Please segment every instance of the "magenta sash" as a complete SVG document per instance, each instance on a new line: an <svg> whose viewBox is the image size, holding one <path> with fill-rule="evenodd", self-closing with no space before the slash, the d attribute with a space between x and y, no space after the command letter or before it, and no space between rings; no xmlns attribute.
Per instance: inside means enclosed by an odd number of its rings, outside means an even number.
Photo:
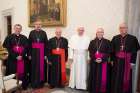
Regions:
<svg viewBox="0 0 140 93"><path fill-rule="evenodd" d="M122 51L119 52L115 55L119 58L121 58L125 59L125 67L124 70L125 68L124 73L123 88L124 92L127 92L129 89L130 76L131 64L130 66L131 57L131 53L127 53Z"/></svg>
<svg viewBox="0 0 140 93"><path fill-rule="evenodd" d="M106 89L107 81L107 62L103 62L105 63L102 63L102 78L101 82L102 80L101 85L101 91L102 93L106 93Z"/></svg>
<svg viewBox="0 0 140 93"><path fill-rule="evenodd" d="M16 72L18 76L20 76L24 74L24 60L22 58L21 60L17 60L17 63L16 61L17 65ZM19 55L19 56L23 53L24 49L22 46L14 46L13 48L14 52L18 53Z"/></svg>
<svg viewBox="0 0 140 93"><path fill-rule="evenodd" d="M32 48L38 48L40 51L40 81L43 81L44 79L44 44L42 43L32 43Z"/></svg>
<svg viewBox="0 0 140 93"><path fill-rule="evenodd" d="M103 62L102 64L101 62L102 68L102 73L101 84L101 88L100 92L106 93L104 92L106 92L107 78L107 62ZM96 54L94 55L96 59L98 58L102 58L108 55L103 53L99 52L98 53L94 53ZM97 88L96 90L98 91Z"/></svg>
<svg viewBox="0 0 140 93"><path fill-rule="evenodd" d="M97 58L95 59L101 58L101 59L105 57L108 57L109 55L104 53L98 52L99 53L94 53L93 56L93 58Z"/></svg>
<svg viewBox="0 0 140 93"><path fill-rule="evenodd" d="M95 53L95 58L97 59L98 58L102 58L103 56L103 54L99 52L97 53Z"/></svg>

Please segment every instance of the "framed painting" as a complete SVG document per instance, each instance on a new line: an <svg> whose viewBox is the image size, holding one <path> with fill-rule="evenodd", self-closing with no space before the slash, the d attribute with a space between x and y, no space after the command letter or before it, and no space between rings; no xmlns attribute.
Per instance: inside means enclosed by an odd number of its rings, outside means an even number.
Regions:
<svg viewBox="0 0 140 93"><path fill-rule="evenodd" d="M66 4L66 0L29 0L29 26L32 27L34 22L37 20L40 20L41 21L43 26L66 26L66 9L67 11L66 7L67 8Z"/></svg>

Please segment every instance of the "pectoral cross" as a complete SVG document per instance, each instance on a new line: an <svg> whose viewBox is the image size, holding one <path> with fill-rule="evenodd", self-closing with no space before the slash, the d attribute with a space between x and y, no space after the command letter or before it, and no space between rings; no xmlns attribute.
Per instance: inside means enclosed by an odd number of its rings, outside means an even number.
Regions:
<svg viewBox="0 0 140 93"><path fill-rule="evenodd" d="M124 45L122 45L120 46L121 50L124 50Z"/></svg>
<svg viewBox="0 0 140 93"><path fill-rule="evenodd" d="M57 49L58 52L59 50L59 48L55 48Z"/></svg>
<svg viewBox="0 0 140 93"><path fill-rule="evenodd" d="M41 39L37 38L37 42L41 41L39 40Z"/></svg>
<svg viewBox="0 0 140 93"><path fill-rule="evenodd" d="M97 49L96 54L99 54L99 51Z"/></svg>
<svg viewBox="0 0 140 93"><path fill-rule="evenodd" d="M16 46L17 51L19 48L19 46Z"/></svg>

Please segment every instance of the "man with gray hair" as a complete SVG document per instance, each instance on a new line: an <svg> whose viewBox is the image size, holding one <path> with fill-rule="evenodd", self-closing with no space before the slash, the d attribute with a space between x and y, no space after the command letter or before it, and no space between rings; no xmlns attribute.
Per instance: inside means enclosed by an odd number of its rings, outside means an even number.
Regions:
<svg viewBox="0 0 140 93"><path fill-rule="evenodd" d="M132 64L135 64L136 60L137 52L140 48L138 41L136 37L127 33L128 32L128 28L126 24L124 23L123 23L119 25L119 28L120 34L113 37L112 42L111 41L113 50L112 53L113 67L112 86L112 93L132 93L132 67L131 69Z"/></svg>
<svg viewBox="0 0 140 93"><path fill-rule="evenodd" d="M104 36L104 29L102 28L98 28L96 32L96 38L90 42L88 50L89 50L90 60L90 69L88 83L88 91L91 93L110 93L110 84L111 86L110 78L110 74L111 76L110 71L111 73L110 69L111 63L110 65L109 59L111 51L111 45L110 41L106 39L102 36Z"/></svg>

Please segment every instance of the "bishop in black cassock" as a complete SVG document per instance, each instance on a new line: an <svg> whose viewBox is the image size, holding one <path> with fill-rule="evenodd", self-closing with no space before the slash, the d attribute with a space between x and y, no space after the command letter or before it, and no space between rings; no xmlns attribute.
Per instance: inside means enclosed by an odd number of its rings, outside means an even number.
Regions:
<svg viewBox="0 0 140 93"><path fill-rule="evenodd" d="M128 34L127 33L127 29L128 29L126 25L127 24L121 24L119 30L120 28L120 34L113 37L112 42L111 40L113 50L112 52L113 68L112 75L113 73L112 80L112 93L132 93L132 68L131 68L134 63L135 65L136 60L137 52L140 48L137 38L135 36Z"/></svg>
<svg viewBox="0 0 140 93"><path fill-rule="evenodd" d="M25 88L26 88L28 82L27 81L27 77L26 79L27 74L26 71L27 73L27 68L26 68L28 63L27 60L28 43L28 41L27 37L21 34L20 33L22 29L22 26L20 24L16 24L14 27L14 31L16 32L6 37L5 41L4 39L3 47L7 49L9 54L6 64L6 75L15 74L17 74L17 78L20 80L22 80L22 87Z"/></svg>
<svg viewBox="0 0 140 93"><path fill-rule="evenodd" d="M62 33L60 28L57 28L55 33L56 35L56 36L50 39L49 42L49 66L48 70L49 68L48 73L48 83L49 83L51 87L64 87L67 82L66 77L66 64L68 56L68 43L67 39L61 36L61 32Z"/></svg>
<svg viewBox="0 0 140 93"><path fill-rule="evenodd" d="M29 52L28 56L29 54L29 58L31 61L31 84L32 88L38 88L43 86L47 79L47 61L48 47L47 49L48 45L48 40L46 32L41 29L41 22L37 21L36 23L35 21L35 29L30 32L29 39L30 48Z"/></svg>
<svg viewBox="0 0 140 93"><path fill-rule="evenodd" d="M90 60L90 69L88 83L88 91L91 93L110 93L111 73L109 72L111 72L110 68L111 64L110 65L109 59L111 51L111 45L110 41L104 38L103 39L104 30L101 28L99 28L97 29L96 38L90 42L88 50L89 50Z"/></svg>

